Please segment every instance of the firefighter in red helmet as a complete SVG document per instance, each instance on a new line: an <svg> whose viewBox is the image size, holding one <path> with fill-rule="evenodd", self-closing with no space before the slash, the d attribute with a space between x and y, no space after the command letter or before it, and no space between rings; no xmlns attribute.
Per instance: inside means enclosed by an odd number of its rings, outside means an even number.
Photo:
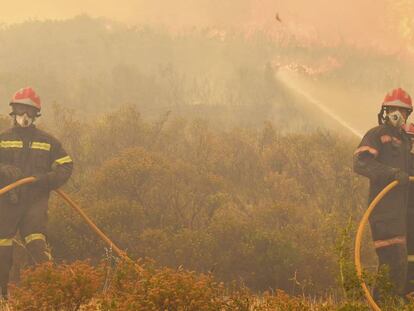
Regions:
<svg viewBox="0 0 414 311"><path fill-rule="evenodd" d="M71 175L73 167L73 163L71 158L62 147L59 141L47 133L37 128L34 124L36 119L40 116L41 106L41 101L32 88L28 87L22 89L15 93L10 102L11 111L10 115L13 120L13 126L0 134L0 186L2 187L24 177L33 176L37 178L35 183L21 187L5 196L0 197L0 285L2 298L7 298L7 286L9 278L9 274L12 264L12 250L14 237L19 232L30 254L29 258L33 264L41 263L51 259L46 242L46 231L48 200L50 191L59 187L65 183Z"/></svg>
<svg viewBox="0 0 414 311"><path fill-rule="evenodd" d="M379 262L379 268L386 267L389 273L390 280L393 285L395 295L403 296L404 292L407 265L406 226L409 176L411 172L411 140L402 128L413 109L411 98L403 89L398 88L393 90L385 96L378 118L379 125L373 128L366 133L354 154L354 171L369 178L370 184L369 201L371 202L382 189L393 180L399 180L399 185L378 204L369 219L374 245ZM374 288L374 299L380 299L380 294L377 288Z"/></svg>
<svg viewBox="0 0 414 311"><path fill-rule="evenodd" d="M409 193L407 211L407 260L408 264L407 268L406 293L412 297L414 293L414 183L411 183L409 187ZM405 131L410 137L412 142L414 143L414 124L410 123L403 127ZM410 175L414 177L414 145L411 151L411 158L412 156L411 165L411 171Z"/></svg>

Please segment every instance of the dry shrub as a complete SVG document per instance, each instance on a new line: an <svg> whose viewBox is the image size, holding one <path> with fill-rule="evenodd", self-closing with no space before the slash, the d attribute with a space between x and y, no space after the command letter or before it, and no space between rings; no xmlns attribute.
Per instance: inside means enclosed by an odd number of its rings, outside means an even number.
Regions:
<svg viewBox="0 0 414 311"><path fill-rule="evenodd" d="M101 297L101 310L172 310L218 310L225 306L224 291L224 284L215 282L212 276L186 271L180 268L176 269L164 268L157 269L147 265L145 269L135 264L127 263L121 263L117 268L110 287L107 293Z"/></svg>
<svg viewBox="0 0 414 311"><path fill-rule="evenodd" d="M333 304L316 305L303 298L289 296L282 291L278 291L274 294L266 293L261 296L254 295L249 289L234 284L230 287L225 287L223 283L216 282L211 275L201 274L181 269L155 268L154 262L119 262L116 267L112 267L106 262L97 267L92 266L86 262L76 262L72 264L55 265L47 263L28 270L23 273L21 284L13 288L10 306L14 310L36 311L73 310L91 310L110 311L137 310L202 311L230 310L241 311L300 310L336 310Z"/></svg>
<svg viewBox="0 0 414 311"><path fill-rule="evenodd" d="M240 128L229 131L220 131L200 120L179 122L170 119L161 132L139 132L144 136L134 142L125 138L135 131L127 126L133 124L139 112L132 110L121 110L105 117L108 122L82 127L81 132L91 141L96 141L94 133L112 133L104 138L117 143L117 147L108 143L90 145L81 143L75 153L85 160L75 172L68 190L96 223L114 242L135 258L150 257L162 266L175 267L182 265L187 269L199 272L213 271L218 280L225 282L240 278L252 290L282 289L290 293L323 294L327 288L339 288L335 280L338 273L336 246L342 229L351 217L354 224L366 206L366 184L351 171L353 142L327 132L300 134L281 134L279 129L269 122L261 129ZM103 245L77 215L54 201L51 207L48 238L57 259L67 261L90 258L95 264L103 254ZM142 118L142 129L152 129L157 126ZM159 134L157 143L146 145L155 135ZM345 246L352 250L352 242L349 238ZM298 283L291 281L294 276Z"/></svg>
<svg viewBox="0 0 414 311"><path fill-rule="evenodd" d="M103 283L102 272L85 262L77 262L70 264L55 265L51 263L47 263L28 270L24 271L22 275L22 279L18 287L15 286L12 291L11 305L13 306L13 310L36 311L43 310L47 311L62 310L79 310L80 306L91 300L97 293Z"/></svg>

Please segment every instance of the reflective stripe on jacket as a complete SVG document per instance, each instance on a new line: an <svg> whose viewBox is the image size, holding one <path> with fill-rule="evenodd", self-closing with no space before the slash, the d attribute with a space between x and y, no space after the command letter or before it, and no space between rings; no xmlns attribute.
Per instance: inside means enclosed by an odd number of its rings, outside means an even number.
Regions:
<svg viewBox="0 0 414 311"><path fill-rule="evenodd" d="M73 168L73 160L63 148L58 140L44 131L38 129L34 126L27 128L14 127L0 134L0 165L14 165L22 170L24 177L45 174L47 174L48 186L48 190L56 189L65 183L71 175Z"/></svg>

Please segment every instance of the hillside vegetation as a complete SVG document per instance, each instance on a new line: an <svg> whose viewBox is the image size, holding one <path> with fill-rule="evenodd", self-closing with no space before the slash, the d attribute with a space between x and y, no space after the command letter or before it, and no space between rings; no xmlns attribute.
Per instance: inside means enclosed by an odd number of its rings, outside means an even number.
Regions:
<svg viewBox="0 0 414 311"><path fill-rule="evenodd" d="M366 207L367 182L352 172L352 155L358 140L324 127L321 115L302 108L303 98L294 94L277 79L277 71L282 67L319 82L345 86L355 92L367 89L381 92L396 83L395 68L403 66L391 56L345 46L309 46L292 38L285 42L279 42L265 33L244 34L235 32L222 34L215 29L194 30L190 33L173 35L162 29L131 28L105 20L82 16L67 21L30 22L1 28L0 98L5 104L1 111L6 112L8 99L12 92L25 85L33 85L41 95L45 108L39 125L58 137L75 161L75 173L65 189L84 209L103 231L135 261L136 265L119 261L115 257L76 214L56 197L52 197L50 211L49 242L57 265L46 265L25 272L12 292L11 305L17 310L95 310L98 306L103 310L304 310L366 310L353 268L353 241L356 225ZM15 258L14 280L19 279L19 269L25 267L25 250L18 246ZM372 269L375 263L368 235L364 244L364 263ZM2 117L0 127L8 127L7 117ZM410 72L410 66L404 66L404 73Z"/></svg>

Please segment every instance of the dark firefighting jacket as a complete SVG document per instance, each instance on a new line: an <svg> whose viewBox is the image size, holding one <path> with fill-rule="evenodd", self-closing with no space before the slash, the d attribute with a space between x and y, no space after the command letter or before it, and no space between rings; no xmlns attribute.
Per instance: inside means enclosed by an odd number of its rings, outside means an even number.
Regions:
<svg viewBox="0 0 414 311"><path fill-rule="evenodd" d="M409 192L407 210L407 245L410 262L414 262L414 256L413 258L414 252L414 183L410 183L409 188ZM411 150L411 170L410 175L414 177L414 145ZM414 278L414 274L410 276L410 278Z"/></svg>
<svg viewBox="0 0 414 311"><path fill-rule="evenodd" d="M71 175L73 167L73 162L71 158L62 147L60 142L55 138L34 126L27 128L14 127L0 134L0 170L2 165L12 165L19 168L22 173L22 177L37 176L44 176L44 183L40 185L33 184L22 187L22 199L32 200L38 197L48 196L50 191L58 188L66 182ZM2 186L11 181L2 181Z"/></svg>
<svg viewBox="0 0 414 311"><path fill-rule="evenodd" d="M367 132L354 154L354 171L369 178L370 183L369 198L369 203L373 200L381 190L393 180L397 168L411 174L411 141L408 135L404 132L394 127L385 124L376 127ZM376 247L381 247L387 245L381 245L381 241L391 241L391 243L402 243L406 235L407 208L408 198L408 186L401 186L399 185L383 198L371 214L370 222L373 239L379 243ZM391 239L398 239L398 241L393 241Z"/></svg>

